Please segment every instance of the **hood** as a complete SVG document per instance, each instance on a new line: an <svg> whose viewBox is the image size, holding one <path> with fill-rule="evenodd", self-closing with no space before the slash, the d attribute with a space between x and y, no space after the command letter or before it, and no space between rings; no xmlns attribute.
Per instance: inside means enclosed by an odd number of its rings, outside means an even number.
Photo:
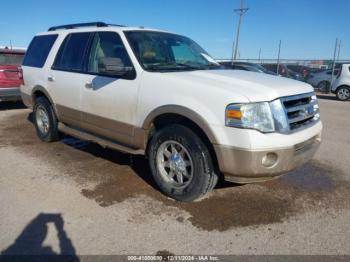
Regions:
<svg viewBox="0 0 350 262"><path fill-rule="evenodd" d="M186 81L195 82L200 85L215 88L225 89L226 90L233 94L238 94L246 97L250 102L269 101L281 97L306 93L315 91L312 86L303 82L277 76L261 73L257 73L248 71L234 70L197 70L199 71L182 72L174 73L174 76Z"/></svg>

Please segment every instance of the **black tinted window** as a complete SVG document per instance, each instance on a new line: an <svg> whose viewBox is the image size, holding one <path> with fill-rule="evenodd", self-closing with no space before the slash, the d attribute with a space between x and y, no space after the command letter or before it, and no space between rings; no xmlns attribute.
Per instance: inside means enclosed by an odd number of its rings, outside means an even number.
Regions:
<svg viewBox="0 0 350 262"><path fill-rule="evenodd" d="M57 38L57 35L46 35L42 36L38 36L34 37L28 49L24 58L23 64L24 66L39 67L43 67L45 63L49 53L54 43Z"/></svg>
<svg viewBox="0 0 350 262"><path fill-rule="evenodd" d="M57 54L53 67L53 69L58 69L72 71L83 71L83 62L88 43L91 33L75 33L67 36L63 42Z"/></svg>

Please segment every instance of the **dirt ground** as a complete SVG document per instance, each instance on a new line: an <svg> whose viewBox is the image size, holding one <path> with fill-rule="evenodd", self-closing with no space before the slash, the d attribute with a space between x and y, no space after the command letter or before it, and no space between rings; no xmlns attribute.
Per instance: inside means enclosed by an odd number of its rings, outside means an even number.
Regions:
<svg viewBox="0 0 350 262"><path fill-rule="evenodd" d="M102 148L95 144L78 140L67 136L59 142L47 144L38 140L31 122L31 112L18 103L0 103L0 253L7 254L149 254L167 253L172 254L343 254L350 254L350 102L340 102L327 95L321 95L319 100L324 128L322 145L314 160L303 167L276 180L259 184L241 185L222 183L205 199L192 203L179 203L167 198L159 192L151 179L146 160L140 156L133 156Z"/></svg>

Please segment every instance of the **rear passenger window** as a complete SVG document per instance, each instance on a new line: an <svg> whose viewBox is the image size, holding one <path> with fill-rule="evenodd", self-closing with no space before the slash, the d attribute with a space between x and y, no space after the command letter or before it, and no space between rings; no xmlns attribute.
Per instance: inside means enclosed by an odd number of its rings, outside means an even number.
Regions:
<svg viewBox="0 0 350 262"><path fill-rule="evenodd" d="M84 57L87 50L88 43L91 33L75 33L68 35L62 44L58 52L53 65L52 69L55 69L67 71L82 71L83 67Z"/></svg>
<svg viewBox="0 0 350 262"><path fill-rule="evenodd" d="M30 44L23 61L23 65L26 66L42 68L44 65L51 49L58 35L45 35L41 36L35 36Z"/></svg>

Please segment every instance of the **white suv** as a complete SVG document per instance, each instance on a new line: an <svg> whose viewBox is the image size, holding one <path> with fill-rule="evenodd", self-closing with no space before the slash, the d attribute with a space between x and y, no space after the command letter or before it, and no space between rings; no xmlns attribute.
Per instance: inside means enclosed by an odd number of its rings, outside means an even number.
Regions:
<svg viewBox="0 0 350 262"><path fill-rule="evenodd" d="M316 97L311 86L301 82L269 75L237 70L224 70L198 44L186 37L158 30L109 25L100 22L94 23L69 25L50 28L48 32L37 34L31 42L23 63L24 85L20 87L24 103L34 111L34 123L39 137L46 142L56 141L59 137L59 131L83 139L93 141L103 146L133 154L143 154L147 156L153 178L161 190L170 197L183 201L191 201L202 196L214 188L220 175L235 183L247 183L263 181L275 178L301 165L312 158L320 143L322 126Z"/></svg>
<svg viewBox="0 0 350 262"><path fill-rule="evenodd" d="M350 99L350 64L344 64L339 68L338 73L336 79L333 81L331 91L336 94L337 98L342 101L346 101Z"/></svg>

